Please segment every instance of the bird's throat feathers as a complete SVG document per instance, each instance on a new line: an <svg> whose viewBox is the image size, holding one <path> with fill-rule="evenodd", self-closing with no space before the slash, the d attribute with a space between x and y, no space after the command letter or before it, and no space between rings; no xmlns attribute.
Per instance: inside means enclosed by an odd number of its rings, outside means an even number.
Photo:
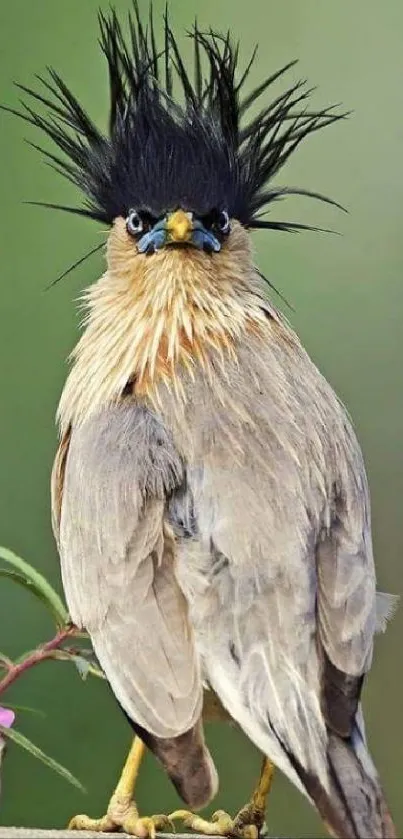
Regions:
<svg viewBox="0 0 403 839"><path fill-rule="evenodd" d="M224 364L228 354L236 354L237 341L249 330L264 329L266 319L259 305L248 234L239 223L235 223L229 238L220 253L210 255L189 247L177 248L167 247L150 256L139 254L127 232L123 219L118 218L109 237L107 252L107 271L84 295L86 314L83 333L72 354L73 366L64 389L59 408L59 417L62 428L85 421L92 413L118 400L128 387L137 395L154 401L158 385L163 381L181 397L185 396L182 383L183 373L190 373L200 364L209 376L216 364Z"/></svg>

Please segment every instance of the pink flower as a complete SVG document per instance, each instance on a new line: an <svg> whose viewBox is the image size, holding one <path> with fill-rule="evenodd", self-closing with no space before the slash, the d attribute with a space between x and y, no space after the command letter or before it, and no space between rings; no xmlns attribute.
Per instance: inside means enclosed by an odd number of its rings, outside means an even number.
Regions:
<svg viewBox="0 0 403 839"><path fill-rule="evenodd" d="M0 706L0 724L6 728L10 728L13 724L15 719L15 712L11 709Z"/></svg>
<svg viewBox="0 0 403 839"><path fill-rule="evenodd" d="M15 714L13 710L0 706L0 725L6 728L11 728L14 722L15 718ZM7 745L6 741L6 737L0 732L0 769L3 760ZM0 792L1 790L1 779L0 781Z"/></svg>

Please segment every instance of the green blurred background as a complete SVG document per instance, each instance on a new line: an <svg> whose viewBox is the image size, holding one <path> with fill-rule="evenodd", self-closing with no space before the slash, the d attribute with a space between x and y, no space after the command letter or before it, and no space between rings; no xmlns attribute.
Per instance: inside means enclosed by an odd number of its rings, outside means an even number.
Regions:
<svg viewBox="0 0 403 839"><path fill-rule="evenodd" d="M291 319L311 354L347 405L355 421L366 459L372 491L374 538L380 588L401 592L403 464L402 447L403 180L401 173L402 148L403 6L401 0L342 0L332 3L321 0L171 1L171 15L177 29L189 28L196 12L201 25L224 29L229 25L241 41L245 61L257 40L261 45L252 80L257 80L295 57L301 59L297 72L319 87L314 100L323 106L340 100L353 116L308 140L282 174L278 182L320 190L348 206L349 216L308 200L290 199L283 211L289 219L338 228L343 235L260 233L254 237L260 265L296 307ZM44 289L67 265L100 240L101 231L89 221L24 205L24 200L75 201L74 190L44 165L22 139L41 140L34 130L6 114L1 114L1 241L0 324L1 426L0 542L20 553L60 585L57 558L50 527L48 483L56 442L54 412L66 373L65 359L77 338L78 318L74 302L83 287L99 277L103 259L98 255L47 294ZM105 685L93 679L84 684L69 664L49 663L31 672L6 696L8 700L44 709L47 719L20 714L18 724L24 732L72 770L89 789L85 797L20 750L11 747L4 769L1 823L60 827L77 811L102 814L131 735ZM1 101L15 106L18 96L13 79L29 85L46 64L55 66L102 125L106 118L106 72L97 44L97 11L100 0L16 0L3 2L1 10ZM373 670L364 697L371 746L398 825L403 832L401 780L403 675L402 670L402 609L377 643ZM220 772L221 788L216 804L233 811L243 804L254 780L260 758L239 732L215 725L207 733ZM0 592L0 648L12 657L49 637L52 625L30 596L3 580ZM322 836L324 832L312 810L281 776L276 777L268 821L272 835ZM139 781L138 798L143 813L168 811L179 805L175 793L150 756ZM116 0L117 9L125 14L130 0ZM155 0L157 17L163 10L163 0ZM140 0L140 10L147 15L147 3Z"/></svg>

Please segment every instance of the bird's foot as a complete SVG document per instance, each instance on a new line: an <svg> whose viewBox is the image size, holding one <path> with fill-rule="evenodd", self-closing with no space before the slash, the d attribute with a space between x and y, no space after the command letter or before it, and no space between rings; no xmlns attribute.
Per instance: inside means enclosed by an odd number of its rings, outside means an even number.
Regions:
<svg viewBox="0 0 403 839"><path fill-rule="evenodd" d="M111 799L106 815L98 819L93 819L85 815L77 815L69 822L68 829L108 833L121 830L126 833L135 836L139 839L155 839L156 833L160 831L174 832L174 826L171 820L165 815L156 815L148 817L140 817L134 801L122 796L113 795Z"/></svg>
<svg viewBox="0 0 403 839"><path fill-rule="evenodd" d="M249 803L239 811L239 813L233 818L223 810L216 811L212 816L210 821L204 819L196 814L183 810L176 811L168 816L171 821L179 820L183 822L184 826L198 833L213 836L225 836L234 837L237 839L256 839L265 835L264 812Z"/></svg>

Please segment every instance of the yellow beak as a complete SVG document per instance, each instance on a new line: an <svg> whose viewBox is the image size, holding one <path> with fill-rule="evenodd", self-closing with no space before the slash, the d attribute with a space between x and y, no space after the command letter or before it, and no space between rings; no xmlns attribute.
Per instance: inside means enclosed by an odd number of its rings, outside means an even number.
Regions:
<svg viewBox="0 0 403 839"><path fill-rule="evenodd" d="M193 228L192 219L192 214L184 212L183 210L178 210L169 215L166 224L166 229L170 237L170 241L177 242L185 242L190 240Z"/></svg>

